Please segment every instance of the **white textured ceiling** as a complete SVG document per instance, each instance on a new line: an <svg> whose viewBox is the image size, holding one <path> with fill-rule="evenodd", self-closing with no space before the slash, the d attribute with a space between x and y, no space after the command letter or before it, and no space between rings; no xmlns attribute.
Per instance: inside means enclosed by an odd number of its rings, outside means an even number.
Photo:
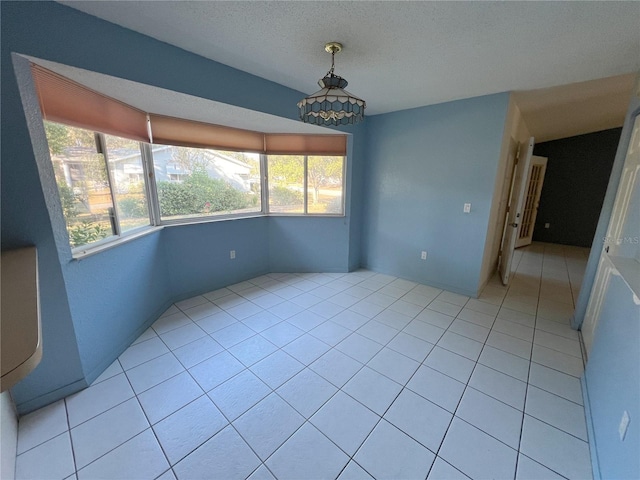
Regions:
<svg viewBox="0 0 640 480"><path fill-rule="evenodd" d="M514 98L530 132L535 138L537 143L589 133L622 126L633 88L636 74L627 74L536 90L514 92Z"/></svg>
<svg viewBox="0 0 640 480"><path fill-rule="evenodd" d="M371 115L512 90L531 134L540 142L621 126L629 99L635 74L640 68L640 2L630 1L500 2L354 1L75 1L61 0L63 4L241 70L310 94L318 88L315 83L329 68L330 57L322 48L327 41L341 41L346 49L336 57L336 72L349 80L349 90L367 101L367 115ZM238 117L236 107L220 105L203 112L201 99L183 99L182 105L190 111L168 112L166 98L174 93L98 76L89 72L74 70L58 71L101 91L146 110L169 115L186 115L199 120L265 131L308 131L301 124L247 111ZM242 126L234 124L236 118L244 118Z"/></svg>
<svg viewBox="0 0 640 480"><path fill-rule="evenodd" d="M348 89L365 100L370 115L503 91L538 89L634 72L640 69L640 2L532 2L322 1L307 2L253 1L61 1L61 3L222 63L307 93L317 90L315 83L328 69L331 57L322 49L326 41L341 41L346 49L336 57L336 72L350 82Z"/></svg>

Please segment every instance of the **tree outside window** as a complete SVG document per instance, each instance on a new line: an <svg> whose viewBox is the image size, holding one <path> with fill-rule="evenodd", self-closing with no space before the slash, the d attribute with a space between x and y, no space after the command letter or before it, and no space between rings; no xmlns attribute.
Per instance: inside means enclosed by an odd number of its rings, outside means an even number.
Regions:
<svg viewBox="0 0 640 480"><path fill-rule="evenodd" d="M268 155L269 189L269 212L274 213L343 214L343 183L344 157L336 156L310 156ZM305 195L307 199L305 212ZM305 180L305 165L306 167L306 183Z"/></svg>

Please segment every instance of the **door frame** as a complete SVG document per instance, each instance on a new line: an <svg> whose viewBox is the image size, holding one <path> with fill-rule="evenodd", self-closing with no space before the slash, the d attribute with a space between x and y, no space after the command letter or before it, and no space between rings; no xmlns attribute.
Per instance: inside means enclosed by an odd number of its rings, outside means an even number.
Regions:
<svg viewBox="0 0 640 480"><path fill-rule="evenodd" d="M521 219L524 200L525 188L525 183L527 179L535 142L534 137L530 137L527 142L522 142L519 146L515 169L511 196L508 209L508 216L505 234L504 233L498 270L504 285L508 285L510 280L512 263L515 245L519 230L519 220Z"/></svg>

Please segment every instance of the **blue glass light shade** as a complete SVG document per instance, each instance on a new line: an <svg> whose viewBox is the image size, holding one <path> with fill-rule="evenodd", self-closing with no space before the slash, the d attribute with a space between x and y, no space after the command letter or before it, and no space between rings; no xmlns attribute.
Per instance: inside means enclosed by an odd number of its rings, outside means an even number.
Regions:
<svg viewBox="0 0 640 480"><path fill-rule="evenodd" d="M325 77L318 81L321 90L301 100L298 104L300 118L303 122L320 125L344 125L357 123L363 119L366 102L343 89L349 84L345 79L332 73L328 73Z"/></svg>

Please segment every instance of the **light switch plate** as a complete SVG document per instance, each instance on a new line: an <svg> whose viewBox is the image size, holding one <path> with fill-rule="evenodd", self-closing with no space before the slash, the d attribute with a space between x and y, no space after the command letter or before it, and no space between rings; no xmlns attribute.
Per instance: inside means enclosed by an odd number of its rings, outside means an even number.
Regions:
<svg viewBox="0 0 640 480"><path fill-rule="evenodd" d="M463 212L466 213L470 213L471 207L471 203L465 203L464 205Z"/></svg>

